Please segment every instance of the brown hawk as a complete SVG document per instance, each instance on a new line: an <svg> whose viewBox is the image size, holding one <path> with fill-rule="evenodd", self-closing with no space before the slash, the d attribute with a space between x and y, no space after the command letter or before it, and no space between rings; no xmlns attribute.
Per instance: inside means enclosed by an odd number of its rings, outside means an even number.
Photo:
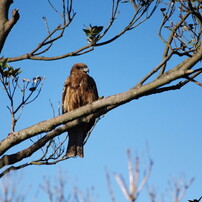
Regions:
<svg viewBox="0 0 202 202"><path fill-rule="evenodd" d="M93 78L88 75L89 70L87 66L85 64L81 63L76 63L72 68L70 72L70 76L67 79L64 84L64 88L62 98L62 113L66 113L87 104L92 102L98 99L98 93L97 89L96 84ZM95 118L90 118L88 123L83 123L68 130L69 140L67 150L67 154L66 152L67 157L73 157L75 156L84 157L83 147L84 141L88 133L94 124L95 122Z"/></svg>

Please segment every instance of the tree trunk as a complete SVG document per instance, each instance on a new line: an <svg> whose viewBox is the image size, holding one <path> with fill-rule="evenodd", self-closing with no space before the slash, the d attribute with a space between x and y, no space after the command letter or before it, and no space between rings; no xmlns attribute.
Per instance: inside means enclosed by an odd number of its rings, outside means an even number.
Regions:
<svg viewBox="0 0 202 202"><path fill-rule="evenodd" d="M8 13L10 5L13 3L13 0L0 0L0 54L2 50L7 37L12 28L15 24L18 21L19 17L18 9L14 9L12 12L12 16L9 20L8 17Z"/></svg>

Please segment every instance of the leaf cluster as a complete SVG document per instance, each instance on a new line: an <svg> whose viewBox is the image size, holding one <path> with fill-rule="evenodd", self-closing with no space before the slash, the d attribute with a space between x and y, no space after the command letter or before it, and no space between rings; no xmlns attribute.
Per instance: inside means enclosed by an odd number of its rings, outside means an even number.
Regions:
<svg viewBox="0 0 202 202"><path fill-rule="evenodd" d="M103 30L103 26L92 26L90 23L89 27L85 27L87 28L82 30L85 32L85 33L87 37L88 42L96 42L99 38L100 35L99 35L102 30Z"/></svg>
<svg viewBox="0 0 202 202"><path fill-rule="evenodd" d="M4 78L9 78L11 77L16 78L22 71L21 72L20 68L15 68L8 65L7 60L3 60L5 61L0 61L0 69L1 79Z"/></svg>

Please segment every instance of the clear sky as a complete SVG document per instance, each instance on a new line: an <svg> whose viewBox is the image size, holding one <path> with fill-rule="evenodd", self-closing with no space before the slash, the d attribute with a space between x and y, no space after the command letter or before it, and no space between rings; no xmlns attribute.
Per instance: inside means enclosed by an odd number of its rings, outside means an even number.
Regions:
<svg viewBox="0 0 202 202"><path fill-rule="evenodd" d="M122 106L110 112L98 122L85 147L85 159L76 158L68 160L53 166L30 166L20 171L23 175L22 183L24 187L32 186L29 195L33 197L39 184L43 184L44 176L49 176L53 181L60 169L65 173L66 181L70 187L76 185L84 192L91 187L95 187L95 201L110 201L105 175L106 168L111 175L111 179L117 202L125 201L113 177L113 172L122 173L127 179L127 163L126 150L130 149L134 157L137 153L142 159L142 174L146 165L147 159L147 145L149 149L149 154L154 162L152 173L148 185L154 187L158 196L165 194L166 201L171 201L171 193L168 180L172 178L190 180L193 176L195 180L182 201L195 198L199 198L202 194L202 165L201 156L202 152L201 119L202 110L201 105L202 101L201 88L191 82L181 90L140 98ZM10 64L22 69L22 78L31 78L38 75L46 77L42 92L35 102L25 107L23 114L16 129L22 129L38 122L52 118L52 111L49 101L50 99L56 109L61 99L63 84L73 64L79 62L86 63L90 70L90 74L96 81L100 96L108 96L125 91L132 87L161 61L163 44L156 34L161 21L161 16L158 10L154 17L134 30L127 33L116 41L108 45L96 48L93 52L77 57L72 57L57 61L44 62L38 61L23 61ZM16 0L11 9L19 8L21 18L13 29L6 42L2 55L6 57L17 56L24 54L35 48L40 41L46 36L46 29L42 17L46 16L51 30L60 23L60 18L50 7L46 0L42 1L38 0L32 1ZM82 29L90 24L107 26L110 15L110 1L88 0L76 0L74 9L77 14L74 21L66 31L64 37L53 46L47 56L56 55L72 51L87 43ZM0 124L1 137L4 138L10 131L10 120L9 113L6 107L8 101L2 89L0 93L1 99L0 114L1 126ZM126 26L132 10L124 3L120 15L106 39ZM141 194L139 201L149 201L146 187ZM41 190L38 196L39 201L48 201ZM178 63L177 58L172 64ZM23 148L20 144L16 149ZM67 193L72 190L68 188Z"/></svg>

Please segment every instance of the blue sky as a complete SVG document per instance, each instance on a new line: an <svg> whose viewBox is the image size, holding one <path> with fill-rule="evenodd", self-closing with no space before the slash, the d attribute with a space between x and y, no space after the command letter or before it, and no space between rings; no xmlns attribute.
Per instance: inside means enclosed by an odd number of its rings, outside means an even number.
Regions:
<svg viewBox="0 0 202 202"><path fill-rule="evenodd" d="M126 150L130 149L133 155L139 154L143 159L142 169L145 169L147 158L147 144L149 148L149 153L154 163L149 185L154 186L159 197L163 192L169 202L171 193L168 188L168 181L171 177L178 178L183 175L188 180L194 176L195 180L185 196L184 201L201 196L202 173L201 152L202 154L201 119L202 110L201 105L202 101L201 88L192 82L179 91L168 92L161 94L144 97L124 105L108 113L96 126L85 147L85 159L76 158L68 160L53 166L34 166L26 168L21 171L24 175L22 184L26 186L31 185L30 198L34 195L38 185L43 183L44 176L49 176L53 181L60 168L66 173L69 186L76 184L83 192L91 186L95 187L96 201L110 201L105 176L106 168L111 175L114 192L118 202L125 201L112 175L114 172L123 174L127 179L127 165ZM127 33L115 42L102 47L98 47L92 52L82 56L67 58L62 60L46 62L36 61L22 61L10 64L22 69L22 78L31 78L38 75L46 77L42 92L36 101L25 107L23 114L16 129L22 129L38 122L52 118L52 111L49 103L50 99L56 109L61 99L63 84L73 64L79 62L86 63L90 70L90 74L96 81L100 96L108 96L125 91L133 86L161 61L163 44L157 35L158 27L161 21L161 16L158 10L154 17L134 30ZM42 17L46 16L52 30L60 23L59 17L51 9L47 2L38 0L29 2L22 0L13 2L12 8L19 8L21 18L15 26L9 36L2 53L5 57L21 55L35 48L40 41L46 36L46 30ZM70 52L86 44L85 36L82 30L85 25L107 25L110 14L110 1L104 1L76 0L74 9L77 14L74 21L66 32L64 36L51 50L48 56ZM0 119L3 120L0 126L1 136L4 137L10 132L9 113L6 107L7 99L2 90L0 94L3 101L0 107ZM106 39L124 27L132 10L124 4L120 16ZM140 196L139 201L149 201L145 188ZM41 190L38 199L48 201ZM176 64L181 60L177 58L172 64ZM20 145L16 149L24 147Z"/></svg>

